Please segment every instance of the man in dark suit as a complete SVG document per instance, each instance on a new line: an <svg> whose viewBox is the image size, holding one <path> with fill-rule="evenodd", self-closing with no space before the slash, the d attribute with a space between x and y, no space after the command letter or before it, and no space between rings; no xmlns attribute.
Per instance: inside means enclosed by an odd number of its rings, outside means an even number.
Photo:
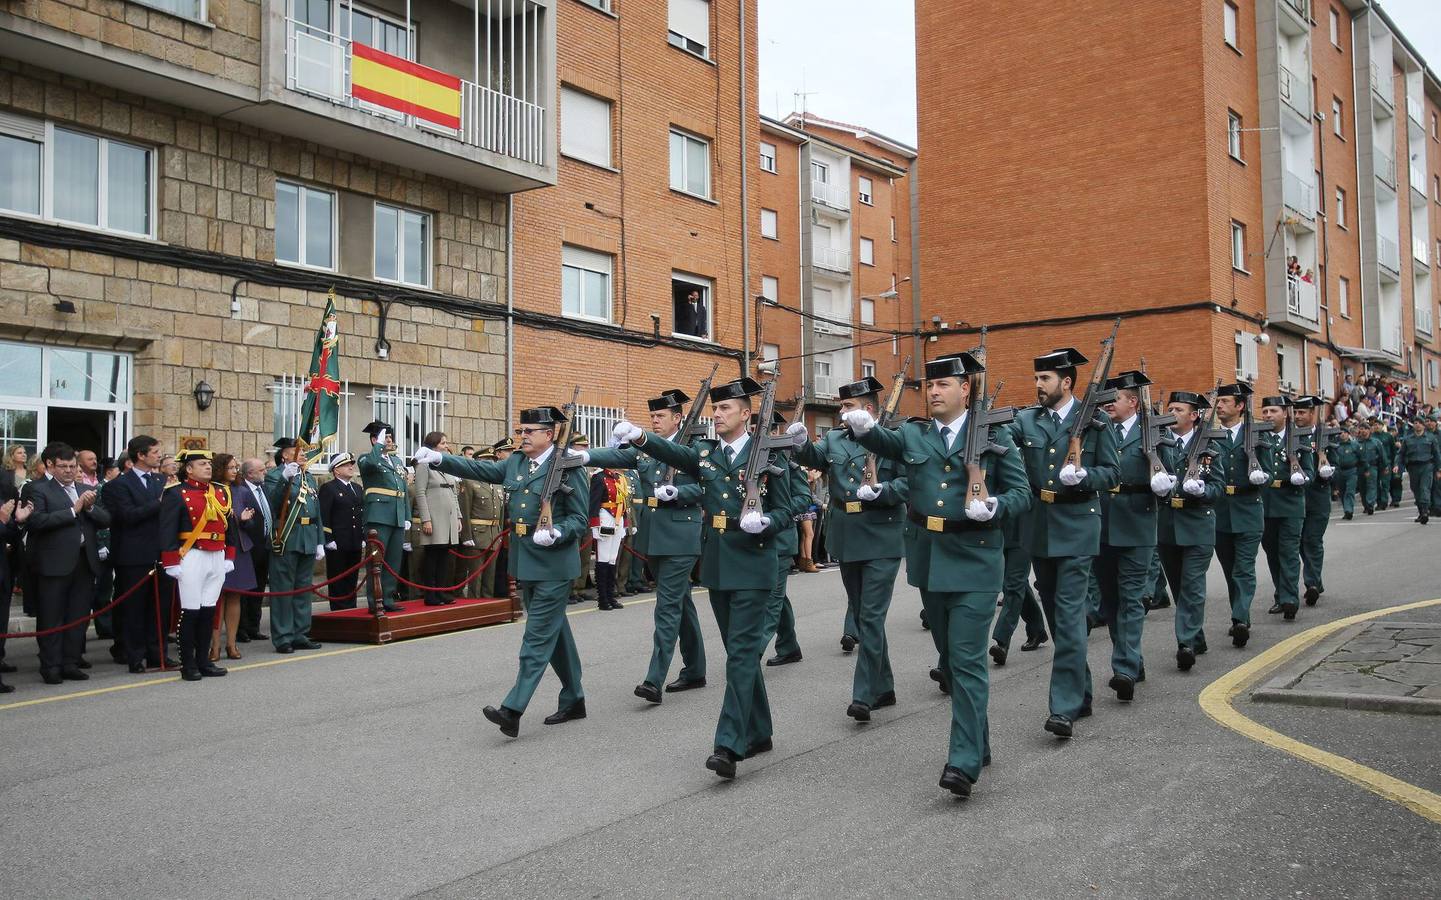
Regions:
<svg viewBox="0 0 1441 900"><path fill-rule="evenodd" d="M0 523L0 624L9 622L14 583L15 568L11 566L12 559L21 559L21 552L11 553L12 544L18 547L23 530L18 519L12 515L7 522ZM13 503L10 509L17 512L26 506L19 498L19 493L12 478L0 478L0 506ZM6 639L0 636L0 674L8 674L16 671L15 665L4 661ZM3 687L0 692L6 692Z"/></svg>
<svg viewBox="0 0 1441 900"><path fill-rule="evenodd" d="M162 453L158 440L148 435L136 435L127 445L127 455L131 462L130 469L104 488L105 507L112 515L110 561L114 565L116 597L152 576L161 577L156 569L160 555L159 516L165 477L159 470ZM144 674L147 665L177 667L179 663L169 657L164 644L164 635L169 633L169 606L163 602L157 610L154 588L142 585L115 608L115 630L131 673Z"/></svg>
<svg viewBox="0 0 1441 900"><path fill-rule="evenodd" d="M361 489L353 480L357 472L357 464L349 453L338 453L332 460L329 466L333 478L318 490L325 541L327 581L359 563L362 553L364 526L364 497ZM330 585L328 592L333 598L351 595L349 599L329 601L331 610L352 609L357 605L355 596L359 575L358 571Z"/></svg>
<svg viewBox="0 0 1441 900"><path fill-rule="evenodd" d="M241 467L243 483L235 488L234 495L249 494L249 502L259 511L249 524L261 534L255 541L257 549L250 555L256 578L256 592L266 591L271 554L270 547L273 526L273 513L263 489L265 473L265 460L258 458L251 458L243 461ZM237 641L244 643L254 640L266 640L270 635L260 631L263 599L257 596L243 596L242 601L242 614Z"/></svg>
<svg viewBox="0 0 1441 900"><path fill-rule="evenodd" d="M676 332L697 337L707 338L709 321L708 311L699 289L693 289L688 292L686 300L679 308L676 315Z"/></svg>
<svg viewBox="0 0 1441 900"><path fill-rule="evenodd" d="M76 483L77 467L75 449L58 441L47 446L41 454L46 467L46 478L35 482L32 492L34 508L27 522L31 564L37 568L37 626L42 631L85 618L89 611L94 579L102 568L95 531L110 524L111 517L105 507L96 503L98 495L92 487ZM81 665L87 624L38 638L41 672L46 684L59 684L63 680L89 680Z"/></svg>

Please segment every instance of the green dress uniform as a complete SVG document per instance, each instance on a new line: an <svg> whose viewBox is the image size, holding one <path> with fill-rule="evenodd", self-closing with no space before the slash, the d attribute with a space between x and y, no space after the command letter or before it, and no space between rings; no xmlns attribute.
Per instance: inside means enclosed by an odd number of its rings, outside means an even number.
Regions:
<svg viewBox="0 0 1441 900"><path fill-rule="evenodd" d="M1264 520L1262 546L1273 583L1274 611L1284 613L1287 619L1294 619L1299 603L1301 536L1306 510L1306 485L1297 486L1291 483L1284 452L1285 433L1272 433L1266 436L1272 448L1271 481L1263 488ZM1308 483L1315 479L1314 455L1303 450L1298 452L1299 461ZM1265 398L1268 402L1279 398Z"/></svg>
<svg viewBox="0 0 1441 900"><path fill-rule="evenodd" d="M1390 506L1399 508L1401 504L1403 495L1403 468L1400 462L1404 437L1399 431L1403 426L1398 425L1398 433L1390 433L1389 441L1392 452L1392 469L1389 475L1390 499Z"/></svg>
<svg viewBox="0 0 1441 900"><path fill-rule="evenodd" d="M701 583L709 589L711 605L726 649L726 690L713 745L740 760L767 745L772 735L771 717L761 666L761 657L767 642L765 623L778 563L777 538L792 525L789 479L763 474L762 507L770 522L762 532L753 534L740 530L740 519L745 499L744 466L759 444L754 434L738 439L739 448L716 439L697 439L688 447L648 434L640 450L690 476L701 484L704 536L700 569ZM712 401L760 393L760 386L748 378L712 390Z"/></svg>
<svg viewBox="0 0 1441 900"><path fill-rule="evenodd" d="M1184 489L1186 458L1192 441L1203 439L1199 422L1189 433L1176 436L1177 444L1160 448L1163 461L1178 479L1169 497L1161 503L1158 515L1158 547L1162 567L1175 599L1175 631L1178 648L1178 663L1183 662L1181 648L1189 649L1192 664L1196 652L1206 646L1203 627L1207 588L1206 580L1211 558L1217 544L1217 508L1226 498L1226 453L1218 442L1211 440L1209 448L1202 451L1201 479L1205 492L1199 497ZM1249 638L1249 621L1236 618L1233 611L1231 633L1235 646L1244 646ZM1254 568L1254 545L1251 562Z"/></svg>
<svg viewBox="0 0 1441 900"><path fill-rule="evenodd" d="M276 515L274 527L278 533L286 521L279 516L282 509L297 509L298 513L281 549L271 560L268 578L269 591L279 593L296 590L313 584L317 550L324 542L317 484L301 462L301 473L287 480L280 464L265 475L264 488L267 502ZM310 639L312 592L270 597L271 638L274 647L285 652L296 646L308 647L313 644Z"/></svg>
<svg viewBox="0 0 1441 900"><path fill-rule="evenodd" d="M1307 450L1303 459L1310 458L1316 475L1304 486L1304 516L1301 537L1302 582L1305 588L1304 598L1307 605L1313 605L1325 590L1323 576L1324 552L1324 539L1331 515L1334 472L1330 478L1321 474L1313 435L1308 433L1302 436L1302 444ZM1321 402L1318 398L1311 398L1319 413ZM1328 454L1328 464L1335 468Z"/></svg>
<svg viewBox="0 0 1441 900"><path fill-rule="evenodd" d="M1435 419L1428 419L1426 433L1435 447L1435 457L1436 463L1433 469L1432 487L1428 507L1433 510L1441 508L1441 429L1436 428Z"/></svg>
<svg viewBox="0 0 1441 900"><path fill-rule="evenodd" d="M1108 423L1098 418L1083 434L1081 464L1087 475L1078 485L1066 487L1059 479L1068 446L1070 432L1082 402L1075 397L1060 422L1054 411L1036 406L1017 413L1015 428L1035 503L1031 508L1030 549L1039 595L1055 643L1048 705L1051 714L1072 721L1090 712L1092 695L1091 678L1087 660L1087 598L1092 561L1101 549L1101 506L1097 495L1117 485L1119 464L1114 433Z"/></svg>
<svg viewBox="0 0 1441 900"><path fill-rule="evenodd" d="M605 468L635 468L639 491L633 499L632 509L642 509L643 523L636 538L637 551L647 558L656 578L656 600L653 618L652 652L646 675L637 693L643 695L642 687L649 685L655 692L648 698L655 702L664 685L679 641L682 664L675 690L706 683L706 657L699 618L693 601L690 574L702 551L702 531L705 514L702 508L703 489L697 479L678 469L673 474L676 497L666 502L656 497L656 490L664 484L672 468L630 446L618 449L594 449L589 451L591 464Z"/></svg>
<svg viewBox="0 0 1441 900"><path fill-rule="evenodd" d="M372 606L379 604L388 610L396 609L393 600L397 582L393 572L402 572L407 526L411 520L411 502L408 494L406 474L394 457L386 453L383 443L373 443L370 451L357 459L364 492L364 520L366 528L375 530L384 550L385 565L381 569L381 598L371 598ZM371 434L378 433L377 425L388 431L389 425L374 423L365 430Z"/></svg>
<svg viewBox="0 0 1441 900"><path fill-rule="evenodd" d="M496 548L491 546L502 533L506 499L504 489L498 486L471 480L462 480L460 487L460 497L462 521L461 542L472 541L474 546L463 548L467 555L480 557L472 560L465 560L464 572L467 578L484 562L488 547L492 553ZM508 595L507 575L493 561L480 575L469 582L463 590L463 596L469 598L487 598L504 597Z"/></svg>
<svg viewBox="0 0 1441 900"><path fill-rule="evenodd" d="M1391 504L1391 471L1394 464L1395 449L1394 440L1388 431L1378 429L1371 435L1378 451L1377 468L1375 482L1376 509L1385 511Z"/></svg>
<svg viewBox="0 0 1441 900"><path fill-rule="evenodd" d="M555 445L536 463L518 451L502 463L446 454L431 467L447 474L506 487L507 509L514 536L509 549L509 574L518 581L526 617L516 682L501 706L518 715L524 713L549 663L562 683L557 709L563 712L583 702L581 663L566 614L571 582L580 571L579 542L589 534L589 483L583 467L570 468L562 477L571 490L557 490L552 498L552 525L560 530L560 538L551 546L541 546L533 540L541 509L540 493L547 475L563 450Z"/></svg>
<svg viewBox="0 0 1441 900"><path fill-rule="evenodd" d="M1380 469L1381 447L1380 442L1373 436L1357 441L1358 458L1359 492L1361 496L1365 514L1370 515L1375 512L1377 501L1377 487Z"/></svg>
<svg viewBox="0 0 1441 900"><path fill-rule="evenodd" d="M906 545L907 581L920 590L943 675L952 695L948 764L974 783L990 759L988 716L989 673L986 661L986 648L997 595L1004 583L1003 526L1009 520L1025 514L1031 503L1024 467L1006 428L992 428L992 440L1007 452L981 457L987 491L996 502L994 517L984 522L967 518L968 480L964 459L968 413L952 424L913 417L896 429L874 428L858 439L862 447L900 463L907 489L908 541ZM950 360L945 358L927 363L927 378L954 376L935 373L935 367ZM967 361L968 371L980 369L974 360Z"/></svg>
<svg viewBox="0 0 1441 900"><path fill-rule="evenodd" d="M1337 469L1332 483L1337 487L1344 519L1348 520L1353 517L1357 484L1357 477L1360 464L1360 451L1358 442L1353 439L1349 431L1343 431L1337 444L1333 446L1329 454L1330 463Z"/></svg>
<svg viewBox="0 0 1441 900"><path fill-rule="evenodd" d="M1425 522L1429 517L1432 483L1437 464L1441 459L1438 455L1441 451L1436 442L1424 431L1418 435L1412 431L1403 437L1397 459L1408 475L1418 513L1418 521Z"/></svg>
<svg viewBox="0 0 1441 900"><path fill-rule="evenodd" d="M795 614L787 593L788 577L799 548L797 519L811 503L810 488L804 472L787 454L777 454L773 464L785 468L790 500L790 526L777 536L777 569L775 583L767 610L765 629L767 645L773 636L776 643L776 655L767 665L778 665L801 660L802 654L795 625Z"/></svg>
<svg viewBox="0 0 1441 900"><path fill-rule="evenodd" d="M904 548L903 537L905 486L895 484L901 470L892 459L876 459L876 482L880 493L874 500L861 500L856 492L864 484L868 452L844 425L827 431L820 441L804 444L795 450L795 458L806 466L825 472L831 500L826 524L827 546L830 557L838 563L847 603L847 621L853 621L859 649L853 679L852 700L871 709L895 698L886 632L886 621ZM875 394L882 386L873 379L841 387L843 399Z"/></svg>
<svg viewBox="0 0 1441 900"><path fill-rule="evenodd" d="M1215 441L1222 455L1217 460L1226 479L1223 496L1216 503L1215 552L1226 579L1232 621L1251 627L1250 613L1256 589L1256 562L1265 527L1265 507L1261 486L1251 484L1247 443L1251 438L1245 425L1238 423L1234 426L1224 428L1226 435ZM1270 444L1262 442L1256 449L1257 461L1269 477L1271 462ZM1240 396L1249 404L1250 387L1245 385L1227 385L1222 387L1220 396Z"/></svg>

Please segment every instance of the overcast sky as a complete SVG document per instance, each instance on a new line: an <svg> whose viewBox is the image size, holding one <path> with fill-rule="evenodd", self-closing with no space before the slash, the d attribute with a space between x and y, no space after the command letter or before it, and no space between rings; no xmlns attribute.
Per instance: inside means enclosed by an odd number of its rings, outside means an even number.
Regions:
<svg viewBox="0 0 1441 900"><path fill-rule="evenodd" d="M817 115L864 126L910 144L916 143L913 21L913 4L907 0L759 0L760 111L777 119L804 108ZM1433 71L1441 74L1441 3L1436 0L1383 0L1382 5Z"/></svg>

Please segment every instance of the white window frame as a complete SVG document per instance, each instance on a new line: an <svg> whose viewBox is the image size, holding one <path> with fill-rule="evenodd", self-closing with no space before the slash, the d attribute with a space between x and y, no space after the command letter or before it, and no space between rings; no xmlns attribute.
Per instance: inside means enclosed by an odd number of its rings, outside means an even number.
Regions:
<svg viewBox="0 0 1441 900"><path fill-rule="evenodd" d="M875 361L862 359L860 366L860 374L862 379L869 377L876 377L877 365Z"/></svg>
<svg viewBox="0 0 1441 900"><path fill-rule="evenodd" d="M1329 10L1329 34L1331 42L1336 48L1341 49L1340 36L1340 16L1338 11L1333 6Z"/></svg>
<svg viewBox="0 0 1441 900"><path fill-rule="evenodd" d="M611 0L579 0L579 2L606 13L611 13Z"/></svg>
<svg viewBox="0 0 1441 900"><path fill-rule="evenodd" d="M1235 373L1238 380L1254 381L1258 376L1258 355L1255 335L1243 332L1237 331L1234 338L1241 364Z"/></svg>
<svg viewBox="0 0 1441 900"><path fill-rule="evenodd" d="M193 0L198 9L195 16L173 10L153 0L133 0L138 4L187 21L191 21L206 25L210 24L208 17L208 0Z"/></svg>
<svg viewBox="0 0 1441 900"><path fill-rule="evenodd" d="M779 293L779 280L777 276L762 275L761 295L771 301L777 301Z"/></svg>
<svg viewBox="0 0 1441 900"><path fill-rule="evenodd" d="M671 273L672 286L677 281L695 286L701 289L708 316L707 327L707 338L675 331L674 303L672 303L672 337L703 343L716 343L715 338L715 280L704 276L673 269Z"/></svg>
<svg viewBox="0 0 1441 900"><path fill-rule="evenodd" d="M614 255L576 245L564 244L562 248L562 315L567 318L609 323L613 321L614 303L614 275L615 259ZM585 313L584 278L581 279L580 311L567 310L564 288L564 271L567 267L582 272L602 275L605 280L605 314L602 318ZM599 263L602 258L607 262L605 268L601 268Z"/></svg>
<svg viewBox="0 0 1441 900"><path fill-rule="evenodd" d="M858 248L858 259L862 265L875 266L875 260L874 241L870 238L860 236Z"/></svg>
<svg viewBox="0 0 1441 900"><path fill-rule="evenodd" d="M391 384L373 389L371 395L373 419L394 424L396 431L392 436L397 445L397 453L403 457L411 456L429 431L445 431L445 411L448 404L443 389Z"/></svg>
<svg viewBox="0 0 1441 900"><path fill-rule="evenodd" d="M824 184L829 184L830 167L828 163L811 160L811 181L818 182Z"/></svg>
<svg viewBox="0 0 1441 900"><path fill-rule="evenodd" d="M760 211L760 230L763 238L778 240L778 214L776 210L762 208Z"/></svg>
<svg viewBox="0 0 1441 900"><path fill-rule="evenodd" d="M1245 240L1246 225L1235 220L1231 220L1231 240L1232 266L1234 270L1245 273L1250 273L1245 266L1246 259Z"/></svg>
<svg viewBox="0 0 1441 900"><path fill-rule="evenodd" d="M1239 51L1239 23L1240 19L1238 6L1228 0L1223 1L1223 39L1227 45Z"/></svg>
<svg viewBox="0 0 1441 900"><path fill-rule="evenodd" d="M873 205L874 185L872 179L865 176L858 176L858 182L857 193L859 202L866 205Z"/></svg>
<svg viewBox="0 0 1441 900"><path fill-rule="evenodd" d="M711 142L707 139L671 125L669 129L668 145L668 159L670 147L669 143L680 137L682 141L681 164L682 168L678 178L673 166L670 174L670 187L673 191L707 200L711 199L712 188L710 163L711 159ZM685 152L689 143L699 143L705 147L705 183L704 192L698 194L688 189L688 177L689 153Z"/></svg>
<svg viewBox="0 0 1441 900"><path fill-rule="evenodd" d="M337 192L311 186L302 182L276 178L275 182L276 190L274 201L278 208L278 197L281 184L298 188L297 245L297 253L303 259L297 260L285 260L278 256L279 241L277 236L274 242L276 253L275 262L280 265L291 266L331 272L337 271L339 262L339 236L338 232L339 210L339 198ZM304 261L305 251L306 213L305 192L328 194L331 198L330 246L331 265L326 266L315 265ZM276 232L278 233L280 223L277 212L276 219Z"/></svg>
<svg viewBox="0 0 1441 900"><path fill-rule="evenodd" d="M609 440L614 427L626 418L624 409L577 403L574 414L572 436L584 435L588 438L592 447L604 447Z"/></svg>
<svg viewBox="0 0 1441 900"><path fill-rule="evenodd" d="M894 216L891 216L889 221L890 239L893 243L897 242L896 220Z"/></svg>
<svg viewBox="0 0 1441 900"><path fill-rule="evenodd" d="M860 323L863 325L875 325L875 300L870 298L862 298L860 301Z"/></svg>
<svg viewBox="0 0 1441 900"><path fill-rule="evenodd" d="M1228 129L1227 133L1228 153L1232 158L1238 161L1244 161L1242 136L1244 128L1243 116L1233 110L1228 110Z"/></svg>
<svg viewBox="0 0 1441 900"><path fill-rule="evenodd" d="M271 392L273 437L277 440L282 437L295 438L300 427L300 413L303 402L303 391L306 379L294 374L278 375L266 388ZM331 453L348 452L351 432L349 399L355 395L349 380L342 380L340 392L336 442L328 448ZM321 458L309 470L316 474L329 472L326 458Z"/></svg>
<svg viewBox="0 0 1441 900"><path fill-rule="evenodd" d="M761 357L762 361L779 361L780 349L778 344L764 343L761 349Z"/></svg>
<svg viewBox="0 0 1441 900"><path fill-rule="evenodd" d="M1344 276L1338 276L1338 310L1340 315L1344 318L1351 319L1350 308L1350 280Z"/></svg>
<svg viewBox="0 0 1441 900"><path fill-rule="evenodd" d="M777 154L777 145L767 142L760 142L759 148L760 166L761 170L770 173L774 174L778 173Z"/></svg>
<svg viewBox="0 0 1441 900"><path fill-rule="evenodd" d="M1344 104L1341 99L1333 96L1332 114L1333 124L1333 132L1335 136L1344 140L1344 130L1343 126L1344 108Z"/></svg>
<svg viewBox="0 0 1441 900"><path fill-rule="evenodd" d="M1343 229L1347 228L1347 213L1346 194L1343 188L1337 186L1335 198L1336 208L1335 207L1337 225Z"/></svg>
<svg viewBox="0 0 1441 900"><path fill-rule="evenodd" d="M612 140L614 105L609 99L563 84L560 93L561 109L560 152L565 157L606 168L613 168L613 149ZM566 111L568 99L572 113L576 112L576 104L590 103L603 105L605 109L604 150L582 146L575 142L582 140L576 131L569 131L572 140L568 145L566 123L570 119L573 127L575 115L567 116ZM592 149L599 152L592 153Z"/></svg>
<svg viewBox="0 0 1441 900"><path fill-rule="evenodd" d="M710 59L709 53L711 41L710 11L710 0L680 0L685 3L703 3L705 7L705 15L706 33L703 40L699 40L696 35L688 34L675 30L671 27L674 23L670 7L678 0L667 0L667 42L672 46L703 59Z"/></svg>
<svg viewBox="0 0 1441 900"><path fill-rule="evenodd" d="M375 239L379 237L377 223L379 218L373 214L372 223L373 238L372 243L372 271L375 279L382 282L407 285L429 289L432 283L434 227L433 218L430 213L375 200L374 205L376 212L382 207L395 211L397 215L396 252L396 277L392 279L379 275L376 254ZM404 232L404 219L408 216L421 218L424 224L424 262L422 266L423 282L413 282L405 280L404 275L407 259L405 243L402 237Z"/></svg>

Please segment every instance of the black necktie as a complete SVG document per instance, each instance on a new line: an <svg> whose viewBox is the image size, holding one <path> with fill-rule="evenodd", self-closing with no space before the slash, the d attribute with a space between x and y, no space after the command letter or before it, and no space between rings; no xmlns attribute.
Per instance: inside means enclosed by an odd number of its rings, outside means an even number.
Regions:
<svg viewBox="0 0 1441 900"><path fill-rule="evenodd" d="M1119 422L1113 423L1113 427L1116 439L1118 443L1124 440L1124 436L1125 436L1123 424Z"/></svg>
<svg viewBox="0 0 1441 900"><path fill-rule="evenodd" d="M943 426L940 430L940 435L943 441L943 445L948 449L950 448L950 441L951 429L947 426Z"/></svg>

